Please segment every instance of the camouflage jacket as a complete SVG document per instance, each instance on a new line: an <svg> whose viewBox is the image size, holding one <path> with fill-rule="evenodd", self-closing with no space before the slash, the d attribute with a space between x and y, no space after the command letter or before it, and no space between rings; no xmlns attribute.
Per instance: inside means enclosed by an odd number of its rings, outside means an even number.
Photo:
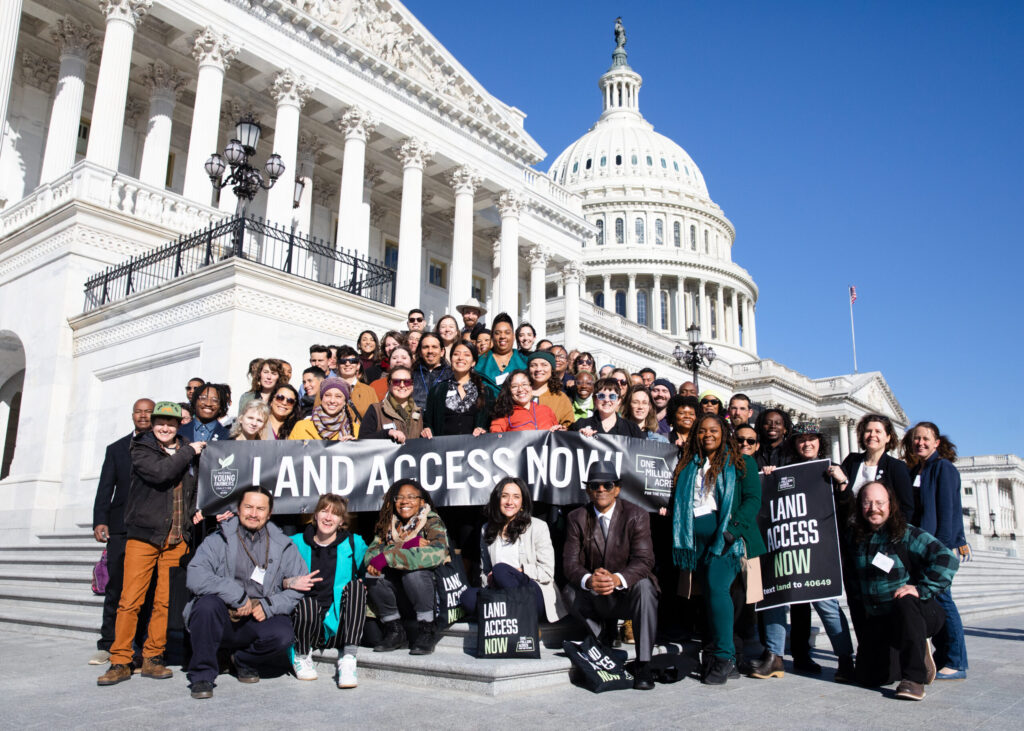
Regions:
<svg viewBox="0 0 1024 731"><path fill-rule="evenodd" d="M363 563L366 567L378 554L384 554L388 568L409 571L423 569L432 569L450 560L446 527L436 512L430 511L427 515L427 520L419 534L421 545L415 548L405 548L391 541L375 537L363 556Z"/></svg>

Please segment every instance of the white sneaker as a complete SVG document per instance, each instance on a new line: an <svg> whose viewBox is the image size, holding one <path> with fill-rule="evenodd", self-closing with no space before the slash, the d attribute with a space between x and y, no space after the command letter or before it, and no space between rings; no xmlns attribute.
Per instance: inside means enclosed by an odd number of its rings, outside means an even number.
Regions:
<svg viewBox="0 0 1024 731"><path fill-rule="evenodd" d="M349 654L345 654L337 661L338 679L338 688L353 688L357 687L357 660L355 655Z"/></svg>
<svg viewBox="0 0 1024 731"><path fill-rule="evenodd" d="M313 663L312 654L312 649L307 655L295 655L295 660L293 664L293 669L297 678L304 681L312 681L317 679L318 675Z"/></svg>

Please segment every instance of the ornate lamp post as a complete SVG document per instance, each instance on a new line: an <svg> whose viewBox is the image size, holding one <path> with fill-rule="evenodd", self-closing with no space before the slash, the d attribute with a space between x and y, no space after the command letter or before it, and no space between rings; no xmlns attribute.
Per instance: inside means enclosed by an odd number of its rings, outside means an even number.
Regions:
<svg viewBox="0 0 1024 731"><path fill-rule="evenodd" d="M710 366L716 357L714 349L701 342L701 329L695 320L686 331L690 350L684 350L678 342L672 354L680 366L692 371L694 384L698 386L698 371L701 366Z"/></svg>
<svg viewBox="0 0 1024 731"><path fill-rule="evenodd" d="M205 169L210 178L212 186L217 190L231 186L238 200L235 214L244 217L246 207L261 189L270 189L285 172L285 166L280 155L274 153L269 156L264 166L266 181L260 171L249 165L249 158L255 154L262 130L261 125L248 113L237 122L235 137L228 142L223 157L216 152L209 157L205 164ZM221 179L227 167L230 167L230 173L226 179Z"/></svg>
<svg viewBox="0 0 1024 731"><path fill-rule="evenodd" d="M990 511L990 515L989 515L993 530L992 538L999 538L998 532L996 526L996 512L994 511Z"/></svg>

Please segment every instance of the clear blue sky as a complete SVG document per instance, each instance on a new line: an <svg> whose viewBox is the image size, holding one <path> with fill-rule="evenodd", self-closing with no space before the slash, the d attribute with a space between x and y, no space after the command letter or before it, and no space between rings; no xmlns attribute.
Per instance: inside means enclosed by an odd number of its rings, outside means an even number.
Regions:
<svg viewBox="0 0 1024 731"><path fill-rule="evenodd" d="M965 454L1024 453L1024 416L1021 405L1024 350L1024 225L1024 2L618 2L591 1L481 3L477 0L408 0L407 6L490 92L527 112L526 129L549 153L540 170L594 123L601 109L597 78L610 65L615 15L624 16L630 65L644 77L640 109L657 130L682 145L701 168L713 197L737 228L733 260L748 269L760 287L757 322L759 353L816 378L852 371L847 286L857 286L855 309L859 370L881 370L912 421L934 420Z"/></svg>

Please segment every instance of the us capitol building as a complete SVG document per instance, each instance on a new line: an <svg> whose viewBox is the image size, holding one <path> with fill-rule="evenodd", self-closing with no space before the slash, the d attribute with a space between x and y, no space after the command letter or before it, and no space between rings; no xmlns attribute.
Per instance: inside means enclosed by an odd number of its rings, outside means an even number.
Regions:
<svg viewBox="0 0 1024 731"><path fill-rule="evenodd" d="M845 374L816 380L757 354L756 309L759 293L751 274L733 261L734 227L710 195L703 174L682 147L656 132L640 113L641 76L628 65L624 29L617 22L611 66L599 77L594 126L541 170L546 154L524 129L526 113L493 97L401 3L382 0L6 0L0 4L0 347L0 544L35 540L36 534L88 522L105 445L128 431L130 406L140 396L179 401L191 375L230 383L238 399L251 357L272 355L288 359L299 373L313 342L353 343L360 330L401 328L407 309L419 305L434 321L471 296L533 323L540 335L633 370L649 365L678 384L690 376L671 355L693 322L718 355L700 381L723 396L743 391L760 405L781 405L798 420L817 419L829 433L834 460L856 447L854 424L865 412L883 412L905 429L909 420L880 372ZM1011 500L995 524L1007 534L1023 517L1024 469L1015 461L994 471L975 512L989 533L987 506ZM224 162L238 166L234 183Z"/></svg>

